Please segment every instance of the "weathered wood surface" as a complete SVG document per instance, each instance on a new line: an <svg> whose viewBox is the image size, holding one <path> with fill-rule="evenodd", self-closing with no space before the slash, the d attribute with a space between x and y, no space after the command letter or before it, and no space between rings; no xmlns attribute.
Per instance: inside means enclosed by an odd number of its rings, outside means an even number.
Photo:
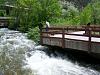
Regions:
<svg viewBox="0 0 100 75"><path fill-rule="evenodd" d="M89 28L83 27L75 27L59 28L49 28L49 31L45 32L45 28L44 27L41 33L41 38L42 44L54 46L58 46L63 48L67 48L79 50L86 51L92 53L90 52L95 53L100 53L100 26L96 27L97 26L92 27L94 26L90 26Z"/></svg>

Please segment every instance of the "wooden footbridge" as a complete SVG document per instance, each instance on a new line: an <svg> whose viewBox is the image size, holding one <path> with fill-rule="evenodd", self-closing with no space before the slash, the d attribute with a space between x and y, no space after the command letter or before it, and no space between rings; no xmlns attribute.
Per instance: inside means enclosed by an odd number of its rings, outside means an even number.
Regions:
<svg viewBox="0 0 100 75"><path fill-rule="evenodd" d="M0 28L4 28L8 27L9 24L11 20L15 20L15 18L13 17L8 17L10 14L10 10L12 10L12 8L16 8L14 6L6 4L4 5L1 4L0 6L0 10L5 12L1 12L0 19Z"/></svg>
<svg viewBox="0 0 100 75"><path fill-rule="evenodd" d="M7 28L9 24L9 23L11 20L15 20L15 18L9 17L0 17L0 28Z"/></svg>
<svg viewBox="0 0 100 75"><path fill-rule="evenodd" d="M72 49L85 51L89 53L93 53L100 54L100 26L96 26L90 25L92 26L79 26L81 27L77 26L79 27L76 26L72 27L74 26L66 27L52 27L48 28L48 31L46 31L46 28L42 28L40 35L41 43L42 45L46 45L57 46L64 48L68 48Z"/></svg>

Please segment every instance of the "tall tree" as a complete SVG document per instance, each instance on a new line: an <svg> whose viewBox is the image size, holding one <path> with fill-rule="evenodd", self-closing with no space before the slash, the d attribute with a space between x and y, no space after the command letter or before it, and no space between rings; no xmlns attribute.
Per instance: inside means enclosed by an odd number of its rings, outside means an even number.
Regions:
<svg viewBox="0 0 100 75"><path fill-rule="evenodd" d="M51 19L52 17L57 16L60 14L60 9L59 2L56 0L17 0L16 7L18 8L14 9L13 13L14 15L13 16L17 15L16 16L18 17L19 21L19 28L20 30L25 32L28 31L29 28L35 27L39 25L47 20Z"/></svg>
<svg viewBox="0 0 100 75"><path fill-rule="evenodd" d="M100 0L92 0L91 3L91 5L93 13L92 18L93 16L93 24L100 24Z"/></svg>
<svg viewBox="0 0 100 75"><path fill-rule="evenodd" d="M60 1L65 1L72 2L75 6L81 10L89 3L92 1L90 0L62 0Z"/></svg>

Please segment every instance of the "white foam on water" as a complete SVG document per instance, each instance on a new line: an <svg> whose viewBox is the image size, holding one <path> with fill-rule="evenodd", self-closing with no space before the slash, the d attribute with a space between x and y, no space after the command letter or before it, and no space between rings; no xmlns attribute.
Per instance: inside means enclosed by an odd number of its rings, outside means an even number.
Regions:
<svg viewBox="0 0 100 75"><path fill-rule="evenodd" d="M44 52L40 51L35 51L30 58L27 58L29 66L31 69L37 72L37 75L100 75L100 73L95 71L96 70L89 69L91 68L87 68L77 65L79 64L75 64L70 61L66 59L66 60L60 58L56 58L47 56Z"/></svg>
<svg viewBox="0 0 100 75"><path fill-rule="evenodd" d="M92 68L88 68L80 66L77 64L73 63L69 60L60 58L50 57L47 55L45 55L47 54L39 49L43 48L42 49L46 47L40 46L35 46L35 44L32 40L26 39L28 38L24 35L26 34L20 33L17 31L12 31L8 29L0 29L0 48L1 50L4 49L5 46L9 47L7 49L16 51L20 49L21 50L26 50L27 53L25 54L29 53L30 55L30 57L26 55L26 59L25 63L26 61L28 65L26 66L32 69L34 73L35 71L36 73L36 75L100 75L100 73L96 71L91 69Z"/></svg>

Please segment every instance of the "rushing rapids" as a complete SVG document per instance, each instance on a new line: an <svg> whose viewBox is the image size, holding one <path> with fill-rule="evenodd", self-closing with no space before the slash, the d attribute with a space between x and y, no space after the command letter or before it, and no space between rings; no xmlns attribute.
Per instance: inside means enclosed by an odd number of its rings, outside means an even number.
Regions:
<svg viewBox="0 0 100 75"><path fill-rule="evenodd" d="M19 33L18 31L12 31L8 29L0 29L0 50L4 50L6 45L7 47L7 49L14 51L21 50L25 50L25 54L26 60L25 62L27 63L27 67L31 68L36 75L100 75L100 72L97 71L90 68L91 67L86 68L88 67L79 66L77 62L75 63L72 62L66 58L67 59L57 58L52 56L50 57L45 53L46 52L42 50L46 48L42 46L36 46L34 42L28 39L27 40L26 34Z"/></svg>

